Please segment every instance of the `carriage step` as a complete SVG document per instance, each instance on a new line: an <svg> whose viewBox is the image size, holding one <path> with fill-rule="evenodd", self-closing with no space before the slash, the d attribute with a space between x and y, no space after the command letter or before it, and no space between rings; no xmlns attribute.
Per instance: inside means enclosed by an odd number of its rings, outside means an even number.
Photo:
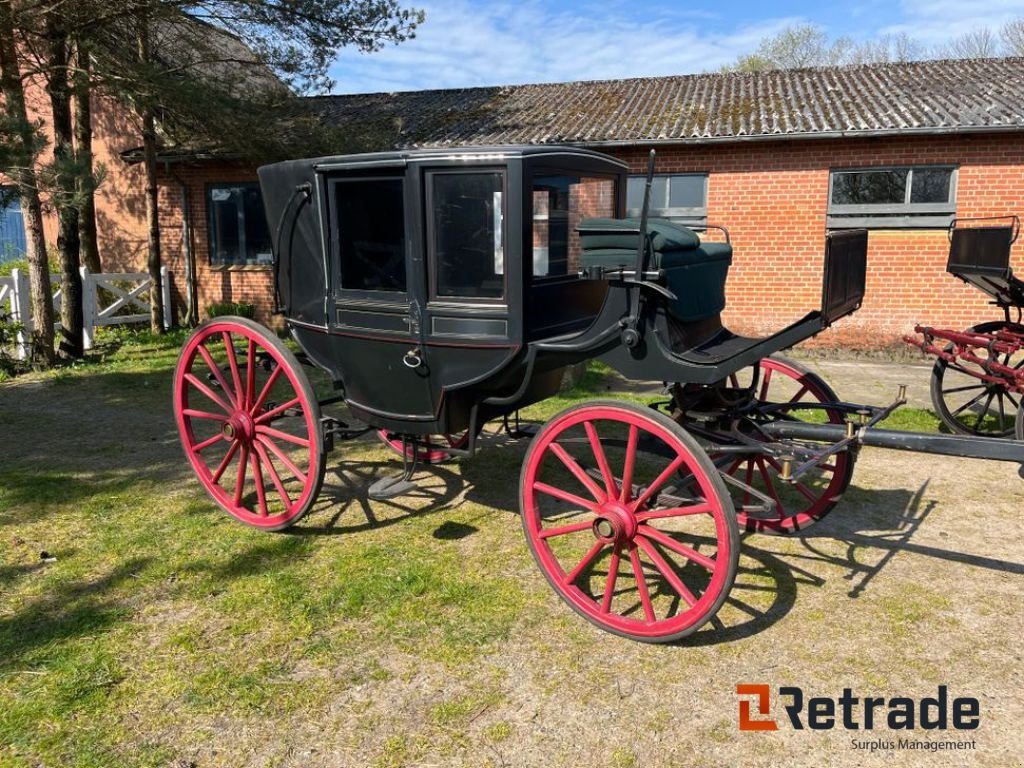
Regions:
<svg viewBox="0 0 1024 768"><path fill-rule="evenodd" d="M371 485L368 491L369 498L376 500L386 500L409 494L418 488L417 484L408 479L403 474L402 476L382 478Z"/></svg>

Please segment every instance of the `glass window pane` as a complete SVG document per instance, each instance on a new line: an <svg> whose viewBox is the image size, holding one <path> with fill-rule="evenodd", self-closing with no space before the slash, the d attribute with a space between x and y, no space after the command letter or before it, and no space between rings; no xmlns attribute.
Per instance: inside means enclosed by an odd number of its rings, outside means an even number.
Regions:
<svg viewBox="0 0 1024 768"><path fill-rule="evenodd" d="M539 277L571 275L579 273L581 250L576 229L583 218L610 217L615 216L615 182L612 178L569 175L548 175L535 177L533 183L534 214L533 229L533 277ZM545 211L542 218L537 211Z"/></svg>
<svg viewBox="0 0 1024 768"><path fill-rule="evenodd" d="M627 198L626 207L630 210L638 210L642 208L645 182L644 177L629 177L627 180Z"/></svg>
<svg viewBox="0 0 1024 768"><path fill-rule="evenodd" d="M405 230L403 184L402 179L372 179L339 182L335 186L335 201L341 264L341 288L351 290L390 291L405 292L406 285Z"/></svg>
<svg viewBox="0 0 1024 768"><path fill-rule="evenodd" d="M949 203L952 169L920 168L922 169L914 169L912 178L911 203Z"/></svg>
<svg viewBox="0 0 1024 768"><path fill-rule="evenodd" d="M706 208L705 193L705 175L681 175L670 177L669 182L669 193L668 208Z"/></svg>
<svg viewBox="0 0 1024 768"><path fill-rule="evenodd" d="M503 266L504 254L502 177L500 173L468 173L464 174L436 174L433 178L434 254L436 261L436 294L440 296L482 298L501 298L503 294Z"/></svg>
<svg viewBox="0 0 1024 768"><path fill-rule="evenodd" d="M896 205L905 203L907 177L908 173L907 169L884 169L884 170L841 172L833 174L832 204L840 205Z"/></svg>
<svg viewBox="0 0 1024 768"><path fill-rule="evenodd" d="M210 219L210 261L215 264L236 265L245 263L245 256L241 253L242 221L242 195L240 187L213 187L208 190L208 203Z"/></svg>
<svg viewBox="0 0 1024 768"><path fill-rule="evenodd" d="M243 205L243 223L245 236L246 254L246 261L250 264L268 265L273 263L273 258L269 228L267 223L260 190L257 186L247 186L242 189Z"/></svg>

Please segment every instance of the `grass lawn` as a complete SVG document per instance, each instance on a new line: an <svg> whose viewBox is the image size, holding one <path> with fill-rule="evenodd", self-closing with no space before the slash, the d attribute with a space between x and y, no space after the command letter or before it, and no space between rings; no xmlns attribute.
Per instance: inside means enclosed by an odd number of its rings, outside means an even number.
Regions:
<svg viewBox="0 0 1024 768"><path fill-rule="evenodd" d="M143 334L110 336L88 363L0 384L0 766L231 766L568 765L580 761L597 766L733 764L735 675L766 679L776 664L807 664L811 676L899 687L920 680L947 682L950 665L939 658L912 655L925 635L946 637L943 654L956 652L961 624L948 591L924 579L908 586L881 581L865 614L851 609L845 624L873 640L866 649L841 636L826 649L814 636L831 624L831 605L849 603L850 581L892 557L885 546L852 545L850 536L866 528L903 530L922 513L923 498L891 476L850 490L851 503L865 514L856 528L830 528L811 548L824 558L809 565L806 540L757 538L741 562L743 600L723 608L724 633L700 632L685 645L655 649L600 633L559 603L534 565L521 534L516 507L518 472L525 446L489 436L490 448L472 460L439 467L417 498L369 503L364 487L392 467L390 454L372 439L342 445L330 457L322 500L297 528L282 534L264 534L231 520L206 497L183 458L171 415L171 375L183 334L157 339ZM603 388L603 372L594 369L575 390L525 414L536 419ZM780 740L764 739L747 747L752 763L768 765L793 748ZM975 622L996 621L1006 595L997 588L977 598ZM903 410L890 420L897 429L935 429L938 421L927 411ZM971 645L979 653L1006 641L995 636ZM793 617L797 588L812 593Z"/></svg>

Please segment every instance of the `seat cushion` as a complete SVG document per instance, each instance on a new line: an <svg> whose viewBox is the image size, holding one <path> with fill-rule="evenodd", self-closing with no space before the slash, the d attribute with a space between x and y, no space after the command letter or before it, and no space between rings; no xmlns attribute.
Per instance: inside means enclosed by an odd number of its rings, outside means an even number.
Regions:
<svg viewBox="0 0 1024 768"><path fill-rule="evenodd" d="M581 221L578 227L582 249L586 250L594 248L599 249L632 249L635 255L638 244L638 232L641 224L639 218L612 219L608 218L589 218ZM697 248L700 244L700 239L691 229L665 219L652 218L647 221L647 231L650 245L653 251L671 251ZM638 231L636 232L615 232L622 229Z"/></svg>
<svg viewBox="0 0 1024 768"><path fill-rule="evenodd" d="M732 255L731 245L725 243L705 242L696 247L686 250L653 251L653 264L648 264L654 268L669 269L674 267L714 262L731 263ZM581 253L582 267L599 266L606 268L616 268L623 266L630 268L635 266L637 253L635 249L619 248L587 248Z"/></svg>

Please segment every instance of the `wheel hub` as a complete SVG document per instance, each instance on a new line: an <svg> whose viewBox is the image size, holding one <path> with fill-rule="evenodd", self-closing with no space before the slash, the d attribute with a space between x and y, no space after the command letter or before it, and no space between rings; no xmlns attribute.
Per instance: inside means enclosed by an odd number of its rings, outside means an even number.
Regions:
<svg viewBox="0 0 1024 768"><path fill-rule="evenodd" d="M222 431L224 438L229 441L240 439L246 442L251 442L255 433L255 425L250 415L244 412L236 412L223 424Z"/></svg>
<svg viewBox="0 0 1024 768"><path fill-rule="evenodd" d="M637 523L635 517L626 506L616 501L609 501L601 506L592 524L592 530L596 538L606 543L623 545L632 540L636 534Z"/></svg>

